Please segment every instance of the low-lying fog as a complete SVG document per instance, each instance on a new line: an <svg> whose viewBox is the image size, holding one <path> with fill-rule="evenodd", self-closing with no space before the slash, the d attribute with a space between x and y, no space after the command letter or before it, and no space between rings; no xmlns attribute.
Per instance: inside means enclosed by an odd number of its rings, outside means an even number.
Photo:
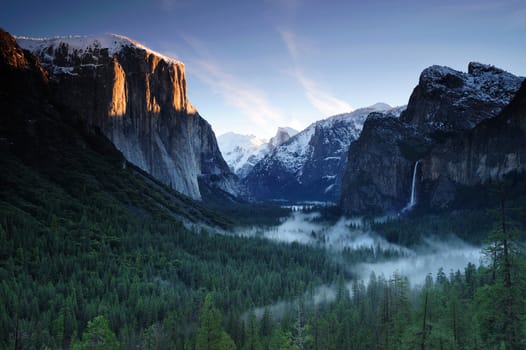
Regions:
<svg viewBox="0 0 526 350"><path fill-rule="evenodd" d="M412 285L422 285L428 273L435 276L440 267L447 275L451 271L463 270L469 262L479 265L481 257L481 247L476 247L469 244L452 235L440 239L429 237L418 247L411 249L387 242L384 238L368 229L361 218L341 219L331 226L318 220L320 215L316 213L293 212L290 217L283 221L279 226L267 228L256 227L251 229L238 230L237 234L244 236L255 236L282 242L308 244L324 247L338 256L338 252L346 248L352 249L369 248L394 251L399 253L398 258L371 263L359 263L348 267L352 273L367 282L373 270L378 276L382 274L387 278L397 272L408 277Z"/></svg>
<svg viewBox="0 0 526 350"><path fill-rule="evenodd" d="M419 246L411 249L387 242L384 238L369 229L361 218L341 219L332 225L321 222L319 213L294 212L278 226L269 228L255 227L251 229L239 229L236 235L260 237L281 242L307 244L323 247L337 259L341 258L340 252L345 248L352 250L371 247L374 253L373 262L350 263L347 270L367 284L372 272L379 276L383 275L387 280L396 272L408 278L412 287L422 286L427 275L431 274L435 278L440 267L447 274L459 270L463 272L465 267L471 262L477 266L481 263L481 248L469 244L452 235L443 235L448 238L427 237ZM334 300L335 296L335 286L322 285L302 298L303 302L310 304L317 304ZM299 300L292 300L254 309L256 316L261 317L265 309L270 311L271 315L278 318L285 313L292 312L297 306ZM397 256L387 259L381 256L379 250L391 252L390 256ZM353 281L347 281L346 285L349 291ZM377 218L383 220L386 218Z"/></svg>

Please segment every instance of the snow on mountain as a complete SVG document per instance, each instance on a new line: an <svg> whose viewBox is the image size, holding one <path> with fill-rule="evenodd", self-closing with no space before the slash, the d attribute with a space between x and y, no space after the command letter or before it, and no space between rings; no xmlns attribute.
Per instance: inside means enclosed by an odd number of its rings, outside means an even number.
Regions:
<svg viewBox="0 0 526 350"><path fill-rule="evenodd" d="M258 162L275 147L281 144L289 139L298 132L290 127L279 127L275 136L268 140L257 137L253 135L245 135L228 132L217 137L219 147L223 157L233 172L241 178L245 177L255 164Z"/></svg>
<svg viewBox="0 0 526 350"><path fill-rule="evenodd" d="M51 92L54 98L89 124L98 127L104 134L123 154L127 160L149 173L165 184L194 199L202 199L200 185L217 188L235 195L241 193L237 188L237 180L222 157L210 124L202 118L188 100L184 65L176 60L159 54L135 41L121 35L106 34L97 36L69 36L37 39L18 36L17 42L23 48L33 52L50 74L50 79L54 81Z"/></svg>
<svg viewBox="0 0 526 350"><path fill-rule="evenodd" d="M522 83L523 79L494 66L470 61L467 72L458 71L448 67L435 65L425 69L421 74L418 85L415 89L418 93L412 93L405 119L425 131L438 130L442 131L465 130L470 129L483 120L496 115L509 103ZM426 95L426 99L420 98ZM442 106L448 106L447 110Z"/></svg>
<svg viewBox="0 0 526 350"><path fill-rule="evenodd" d="M444 66L432 66L423 71L422 76L422 80L427 81L431 88L443 90L453 88L462 92L463 96L454 103L460 105L468 99L476 99L482 101L488 101L497 104L508 104L511 98L519 88L522 81L514 75L494 66L473 62L468 65L468 73L460 72Z"/></svg>
<svg viewBox="0 0 526 350"><path fill-rule="evenodd" d="M258 160L263 157L262 153L264 153L267 144L267 140L259 138L253 135L244 135L231 132L230 131L217 137L219 147L223 157L233 172L239 176L242 168L247 165Z"/></svg>
<svg viewBox="0 0 526 350"><path fill-rule="evenodd" d="M336 200L339 194L341 178L346 164L348 150L350 143L358 137L368 115L374 112L399 114L403 108L392 109L388 104L379 103L369 107L358 109L352 112L333 116L323 120L315 122L283 144L277 147L256 164L247 176L245 181L249 190L258 199L280 199L286 197L295 200Z"/></svg>
<svg viewBox="0 0 526 350"><path fill-rule="evenodd" d="M119 52L126 47L144 50L149 54L153 54L169 63L183 64L181 62L173 58L165 56L148 48L140 43L123 35L113 34L102 34L100 35L80 35L58 36L47 38L33 38L20 36L15 38L17 42L22 48L32 52L39 57L43 64L52 68L54 73L72 74L72 66L73 62L67 60L73 60L77 57L81 58L83 62L87 59L93 61L88 64L96 66L99 64L99 57L98 53L103 50L107 50L110 57ZM66 62L57 62L55 54L57 48L59 49L61 57L66 57Z"/></svg>
<svg viewBox="0 0 526 350"><path fill-rule="evenodd" d="M324 158L329 159L334 159L347 149L351 141L358 137L367 116L373 112L385 112L393 108L385 103L378 103L370 107L361 108L351 112L333 116L323 120L315 122L294 137L288 142L277 148L272 152L271 157L285 165L286 164L291 173L296 173L297 176L301 176L301 170L312 154L315 145L311 142L316 130L322 129L329 130L336 128L342 128L341 132L334 139L324 138L322 144L338 143L337 152Z"/></svg>
<svg viewBox="0 0 526 350"><path fill-rule="evenodd" d="M522 138L518 121L509 126L498 116L501 111L509 110L510 101L515 101L524 78L515 76L494 66L470 62L466 73L438 65L427 68L421 73L418 85L414 88L405 111L395 118L374 114L368 117L358 140L350 145L348 163L342 183L340 206L345 214L365 212L392 212L401 210L413 201L413 195L426 206L437 208L447 208L455 199L459 189L478 184L491 178L497 178L511 169L518 170L520 166L521 141L500 143L494 140Z"/></svg>

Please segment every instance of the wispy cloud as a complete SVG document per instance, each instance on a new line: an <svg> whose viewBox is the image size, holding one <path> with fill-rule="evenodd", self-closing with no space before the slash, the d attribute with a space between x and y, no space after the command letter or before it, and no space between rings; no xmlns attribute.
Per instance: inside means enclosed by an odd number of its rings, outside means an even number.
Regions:
<svg viewBox="0 0 526 350"><path fill-rule="evenodd" d="M301 56L305 53L307 45L300 42L295 34L290 31L280 30L279 32L286 47L294 63L295 68L291 75L297 80L302 87L307 98L314 107L325 115L330 115L345 112L350 112L353 108L349 103L336 97L311 78L308 78L301 69L299 63Z"/></svg>
<svg viewBox="0 0 526 350"><path fill-rule="evenodd" d="M254 123L262 128L274 130L277 125L284 125L284 119L282 115L269 101L264 92L248 84L223 70L213 62L204 60L200 60L195 62L198 68L195 73L197 77L211 87L218 93L231 105L240 111Z"/></svg>
<svg viewBox="0 0 526 350"><path fill-rule="evenodd" d="M313 80L306 77L300 69L296 69L292 74L302 86L305 94L310 103L318 110L327 116L345 112L349 112L353 109L351 105L344 101L335 97L323 89Z"/></svg>
<svg viewBox="0 0 526 350"><path fill-rule="evenodd" d="M289 31L281 30L280 29L280 34L290 55L296 64L299 58L300 54L300 49L298 45L298 41L294 33Z"/></svg>
<svg viewBox="0 0 526 350"><path fill-rule="evenodd" d="M208 51L205 44L197 38L189 36L182 36L185 41L197 54L199 58L188 61L194 66L193 75L206 84L216 93L220 95L230 105L239 111L255 125L259 129L260 133L271 135L275 130L277 125L290 125L291 121L284 117L281 111L272 104L264 91L253 85L247 83L246 79L242 79L227 71L216 61L211 58L212 56Z"/></svg>

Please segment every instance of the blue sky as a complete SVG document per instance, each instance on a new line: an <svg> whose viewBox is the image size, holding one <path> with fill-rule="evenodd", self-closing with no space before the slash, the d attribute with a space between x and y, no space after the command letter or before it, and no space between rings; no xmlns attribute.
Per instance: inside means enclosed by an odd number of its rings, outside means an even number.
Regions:
<svg viewBox="0 0 526 350"><path fill-rule="evenodd" d="M302 129L316 120L382 101L394 105L406 104L422 70L433 64L446 65L465 72L470 61L492 64L518 75L526 76L526 2L522 0L443 0L439 1L411 0L392 1L250 0L171 0L13 1L3 1L0 16L0 26L13 34L38 37L58 35L116 33L128 36L159 52L182 60L186 67L189 98L203 117L209 121L217 134L232 131L266 137L271 137L279 125Z"/></svg>

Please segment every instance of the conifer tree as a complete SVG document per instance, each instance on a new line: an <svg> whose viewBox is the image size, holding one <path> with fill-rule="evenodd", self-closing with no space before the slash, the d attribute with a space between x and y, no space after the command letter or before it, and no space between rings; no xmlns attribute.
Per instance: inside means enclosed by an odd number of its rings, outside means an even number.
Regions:
<svg viewBox="0 0 526 350"><path fill-rule="evenodd" d="M200 314L200 325L197 331L196 350L231 350L236 348L234 343L230 336L223 330L221 315L219 311L214 304L213 298L211 294L207 294Z"/></svg>
<svg viewBox="0 0 526 350"><path fill-rule="evenodd" d="M262 350L262 346L260 340L258 326L258 324L255 313L252 312L249 317L247 331L247 338L243 347L243 350Z"/></svg>
<svg viewBox="0 0 526 350"><path fill-rule="evenodd" d="M117 350L119 347L119 343L116 336L110 328L108 320L103 316L98 316L88 323L87 331L83 334L81 342L73 345L72 350Z"/></svg>
<svg viewBox="0 0 526 350"><path fill-rule="evenodd" d="M486 249L485 254L492 268L492 284L480 288L477 294L477 298L479 309L479 320L481 324L483 337L489 345L498 346L505 344L506 349L526 349L524 329L524 312L526 311L523 275L526 271L524 267L524 253L518 238L518 233L511 227L507 220L504 199L502 199L499 215L500 219L499 227L490 235L490 243Z"/></svg>

